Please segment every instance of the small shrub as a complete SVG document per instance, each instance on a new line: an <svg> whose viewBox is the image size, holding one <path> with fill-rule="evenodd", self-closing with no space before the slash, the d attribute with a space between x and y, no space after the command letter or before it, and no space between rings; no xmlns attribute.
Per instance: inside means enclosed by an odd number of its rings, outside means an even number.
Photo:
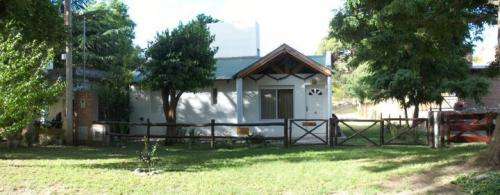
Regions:
<svg viewBox="0 0 500 195"><path fill-rule="evenodd" d="M469 175L461 176L451 183L461 186L465 192L473 194L485 194L490 195L500 194L500 172L495 172L491 171L486 173L480 174L481 173L476 173Z"/></svg>
<svg viewBox="0 0 500 195"><path fill-rule="evenodd" d="M249 136L250 143L255 144L261 144L265 143L266 139L266 137L261 133L254 133Z"/></svg>
<svg viewBox="0 0 500 195"><path fill-rule="evenodd" d="M148 172L154 171L153 170L154 168L156 163L157 161L158 163L159 159L157 152L158 152L158 142L156 142L150 149L149 145L150 145L148 140L145 138L143 150L139 152L139 156L138 158L140 161L142 165L143 171Z"/></svg>

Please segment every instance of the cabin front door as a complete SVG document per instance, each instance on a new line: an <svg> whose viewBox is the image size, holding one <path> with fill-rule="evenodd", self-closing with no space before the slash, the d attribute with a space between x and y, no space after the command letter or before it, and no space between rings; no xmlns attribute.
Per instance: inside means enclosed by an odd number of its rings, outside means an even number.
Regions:
<svg viewBox="0 0 500 195"><path fill-rule="evenodd" d="M326 88L322 85L307 85L305 94L306 96L306 118L309 119L320 119L324 118L324 114L323 111L327 105L324 105L324 101L323 100L327 94L326 93L324 89Z"/></svg>

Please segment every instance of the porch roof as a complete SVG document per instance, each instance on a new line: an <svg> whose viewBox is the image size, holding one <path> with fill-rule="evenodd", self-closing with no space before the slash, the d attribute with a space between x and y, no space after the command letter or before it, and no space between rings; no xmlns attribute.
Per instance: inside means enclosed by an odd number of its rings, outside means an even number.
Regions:
<svg viewBox="0 0 500 195"><path fill-rule="evenodd" d="M251 69L254 67L264 65L263 61L264 62L272 58L276 55L280 53L289 52L294 52L298 56L310 66L312 66L322 73L331 71L326 65L326 55L318 55L306 56L298 52L289 46L284 44L278 48L272 52L263 57L252 56L223 58L218 58L216 64L216 73L215 75L217 80L226 80L233 79L239 76L239 74Z"/></svg>

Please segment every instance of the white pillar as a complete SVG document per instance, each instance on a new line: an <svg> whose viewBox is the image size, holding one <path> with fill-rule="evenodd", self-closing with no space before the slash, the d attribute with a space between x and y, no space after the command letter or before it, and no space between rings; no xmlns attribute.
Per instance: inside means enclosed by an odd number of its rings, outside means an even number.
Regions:
<svg viewBox="0 0 500 195"><path fill-rule="evenodd" d="M434 141L433 139L434 144L433 147L435 148L439 148L441 146L440 139L440 120L441 120L440 116L441 112L439 112L435 111L431 117L433 117L433 127Z"/></svg>
<svg viewBox="0 0 500 195"><path fill-rule="evenodd" d="M241 78L237 78L236 81L236 88L237 98L236 107L237 123L242 123L243 121L243 79Z"/></svg>
<svg viewBox="0 0 500 195"><path fill-rule="evenodd" d="M332 83L331 76L328 76L327 79L327 103L328 107L327 111L328 115L327 118L329 118L331 117L333 113L332 94Z"/></svg>

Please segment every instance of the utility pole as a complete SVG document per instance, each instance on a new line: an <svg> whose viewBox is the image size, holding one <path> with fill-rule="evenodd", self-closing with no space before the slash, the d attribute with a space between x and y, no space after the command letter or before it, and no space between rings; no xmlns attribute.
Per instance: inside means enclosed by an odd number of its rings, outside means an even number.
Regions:
<svg viewBox="0 0 500 195"><path fill-rule="evenodd" d="M72 33L71 10L71 0L64 0L64 22L67 29L68 36L66 40L66 49L65 60L66 58L65 64L66 70L65 68L66 76L66 92L65 94L66 98L65 105L66 123L65 132L64 132L66 144L75 144L73 121L73 75L72 52Z"/></svg>

